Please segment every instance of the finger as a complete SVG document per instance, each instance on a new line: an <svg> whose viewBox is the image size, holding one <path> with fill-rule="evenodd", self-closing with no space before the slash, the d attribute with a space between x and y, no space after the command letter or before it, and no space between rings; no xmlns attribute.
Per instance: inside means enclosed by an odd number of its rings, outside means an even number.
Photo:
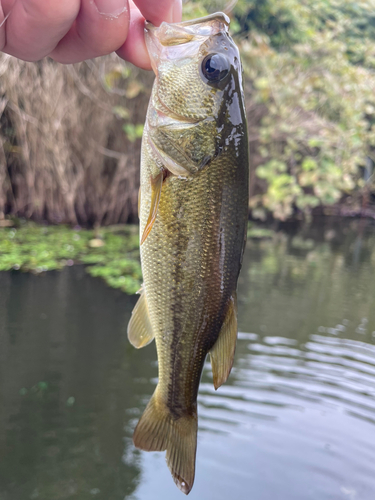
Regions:
<svg viewBox="0 0 375 500"><path fill-rule="evenodd" d="M170 23L178 22L181 21L182 5L181 0L156 0L152 1L148 0L134 0L135 4L144 17L146 19L152 23L156 26L158 26L164 21Z"/></svg>
<svg viewBox="0 0 375 500"><path fill-rule="evenodd" d="M108 54L119 48L125 41L128 33L129 23L129 13L128 0L81 0L81 8L75 22L69 31L50 54L52 58L61 63L73 63Z"/></svg>
<svg viewBox="0 0 375 500"><path fill-rule="evenodd" d="M144 35L144 25L145 19L134 4L130 1L130 20L128 36L126 40L121 47L117 50L117 54L122 58L143 69L150 70L151 66L149 55L146 47Z"/></svg>
<svg viewBox="0 0 375 500"><path fill-rule="evenodd" d="M27 61L37 61L50 53L54 48L62 37L67 33L79 10L79 0L64 0L63 2L54 0L18 0L9 7L9 2L5 2L5 12L8 5L9 11L9 16L6 22L6 38L4 41L3 51ZM2 35L5 37L5 28Z"/></svg>
<svg viewBox="0 0 375 500"><path fill-rule="evenodd" d="M168 22L178 22L181 18L181 0L159 0L155 2L151 2L147 0L131 0L129 4L130 6L130 23L128 36L125 42L117 52L120 57L130 62L143 69L151 70L151 64L144 37L144 27L145 17L157 26L164 20ZM138 10L142 7L142 11Z"/></svg>

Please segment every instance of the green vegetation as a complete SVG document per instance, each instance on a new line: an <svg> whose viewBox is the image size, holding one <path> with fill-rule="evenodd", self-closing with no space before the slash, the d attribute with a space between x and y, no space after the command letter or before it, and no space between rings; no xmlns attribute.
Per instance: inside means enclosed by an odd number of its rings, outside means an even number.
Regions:
<svg viewBox="0 0 375 500"><path fill-rule="evenodd" d="M103 278L109 286L120 289L129 294L134 294L141 286L141 271L139 261L139 253L138 228L134 226L122 226L110 227L94 231L79 229L74 230L64 226L47 226L43 227L30 223L23 223L18 227L0 229L0 271L13 270L29 271L39 273L50 270L55 270L78 263L86 264L86 271L93 276Z"/></svg>
<svg viewBox="0 0 375 500"><path fill-rule="evenodd" d="M275 233L276 232L271 229L262 227L255 226L253 223L249 223L247 233L247 238L250 239L256 239L273 238L275 234Z"/></svg>
<svg viewBox="0 0 375 500"><path fill-rule="evenodd" d="M375 24L375 0L350 1L344 0L239 0L232 13L232 28L241 51L245 75L245 92L247 101L251 150L252 194L250 205L254 217L265 218L269 212L276 218L284 220L299 212L308 215L317 206L327 206L346 201L356 210L360 210L363 196L375 190L371 183L373 170L375 139ZM204 0L192 3L200 14L204 7L209 12L225 7L228 1Z"/></svg>

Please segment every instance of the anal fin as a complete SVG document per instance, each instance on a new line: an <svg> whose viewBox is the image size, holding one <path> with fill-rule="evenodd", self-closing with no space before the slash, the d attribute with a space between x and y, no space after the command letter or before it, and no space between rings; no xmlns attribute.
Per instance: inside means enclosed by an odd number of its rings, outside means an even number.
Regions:
<svg viewBox="0 0 375 500"><path fill-rule="evenodd" d="M217 340L210 352L211 366L212 364L213 379L215 390L225 383L230 373L233 363L236 345L237 335L237 298L236 294L231 298L226 316Z"/></svg>
<svg viewBox="0 0 375 500"><path fill-rule="evenodd" d="M151 178L151 202L149 216L141 238L140 244L142 245L146 239L150 232L152 228L156 218L157 213L160 200L161 193L164 177L164 171L161 171L155 178Z"/></svg>
<svg viewBox="0 0 375 500"><path fill-rule="evenodd" d="M145 292L143 290L136 304L129 322L127 331L129 340L134 347L139 348L146 346L153 340L154 334L150 320L148 306Z"/></svg>

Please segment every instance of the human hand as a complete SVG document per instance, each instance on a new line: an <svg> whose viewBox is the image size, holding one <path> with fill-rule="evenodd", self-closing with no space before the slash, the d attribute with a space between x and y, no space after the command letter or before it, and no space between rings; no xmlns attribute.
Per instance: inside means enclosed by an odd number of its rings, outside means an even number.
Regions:
<svg viewBox="0 0 375 500"><path fill-rule="evenodd" d="M159 26L162 21L177 22L181 20L181 0L0 0L0 50L26 61L37 61L48 55L60 63L73 63L107 54L116 51L119 56L144 69L152 69L144 40L144 18Z"/></svg>

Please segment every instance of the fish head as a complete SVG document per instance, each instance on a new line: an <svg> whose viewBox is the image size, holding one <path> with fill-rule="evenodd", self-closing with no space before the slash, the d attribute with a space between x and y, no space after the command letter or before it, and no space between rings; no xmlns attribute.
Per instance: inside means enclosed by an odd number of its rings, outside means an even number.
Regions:
<svg viewBox="0 0 375 500"><path fill-rule="evenodd" d="M149 108L147 123L153 147L168 169L176 175L190 175L200 170L220 154L235 141L236 134L244 133L246 121L243 102L242 73L239 51L228 32L229 19L224 13L217 13L200 19L173 24L163 23L157 28L146 22L145 28L147 45L154 71L156 76Z"/></svg>

